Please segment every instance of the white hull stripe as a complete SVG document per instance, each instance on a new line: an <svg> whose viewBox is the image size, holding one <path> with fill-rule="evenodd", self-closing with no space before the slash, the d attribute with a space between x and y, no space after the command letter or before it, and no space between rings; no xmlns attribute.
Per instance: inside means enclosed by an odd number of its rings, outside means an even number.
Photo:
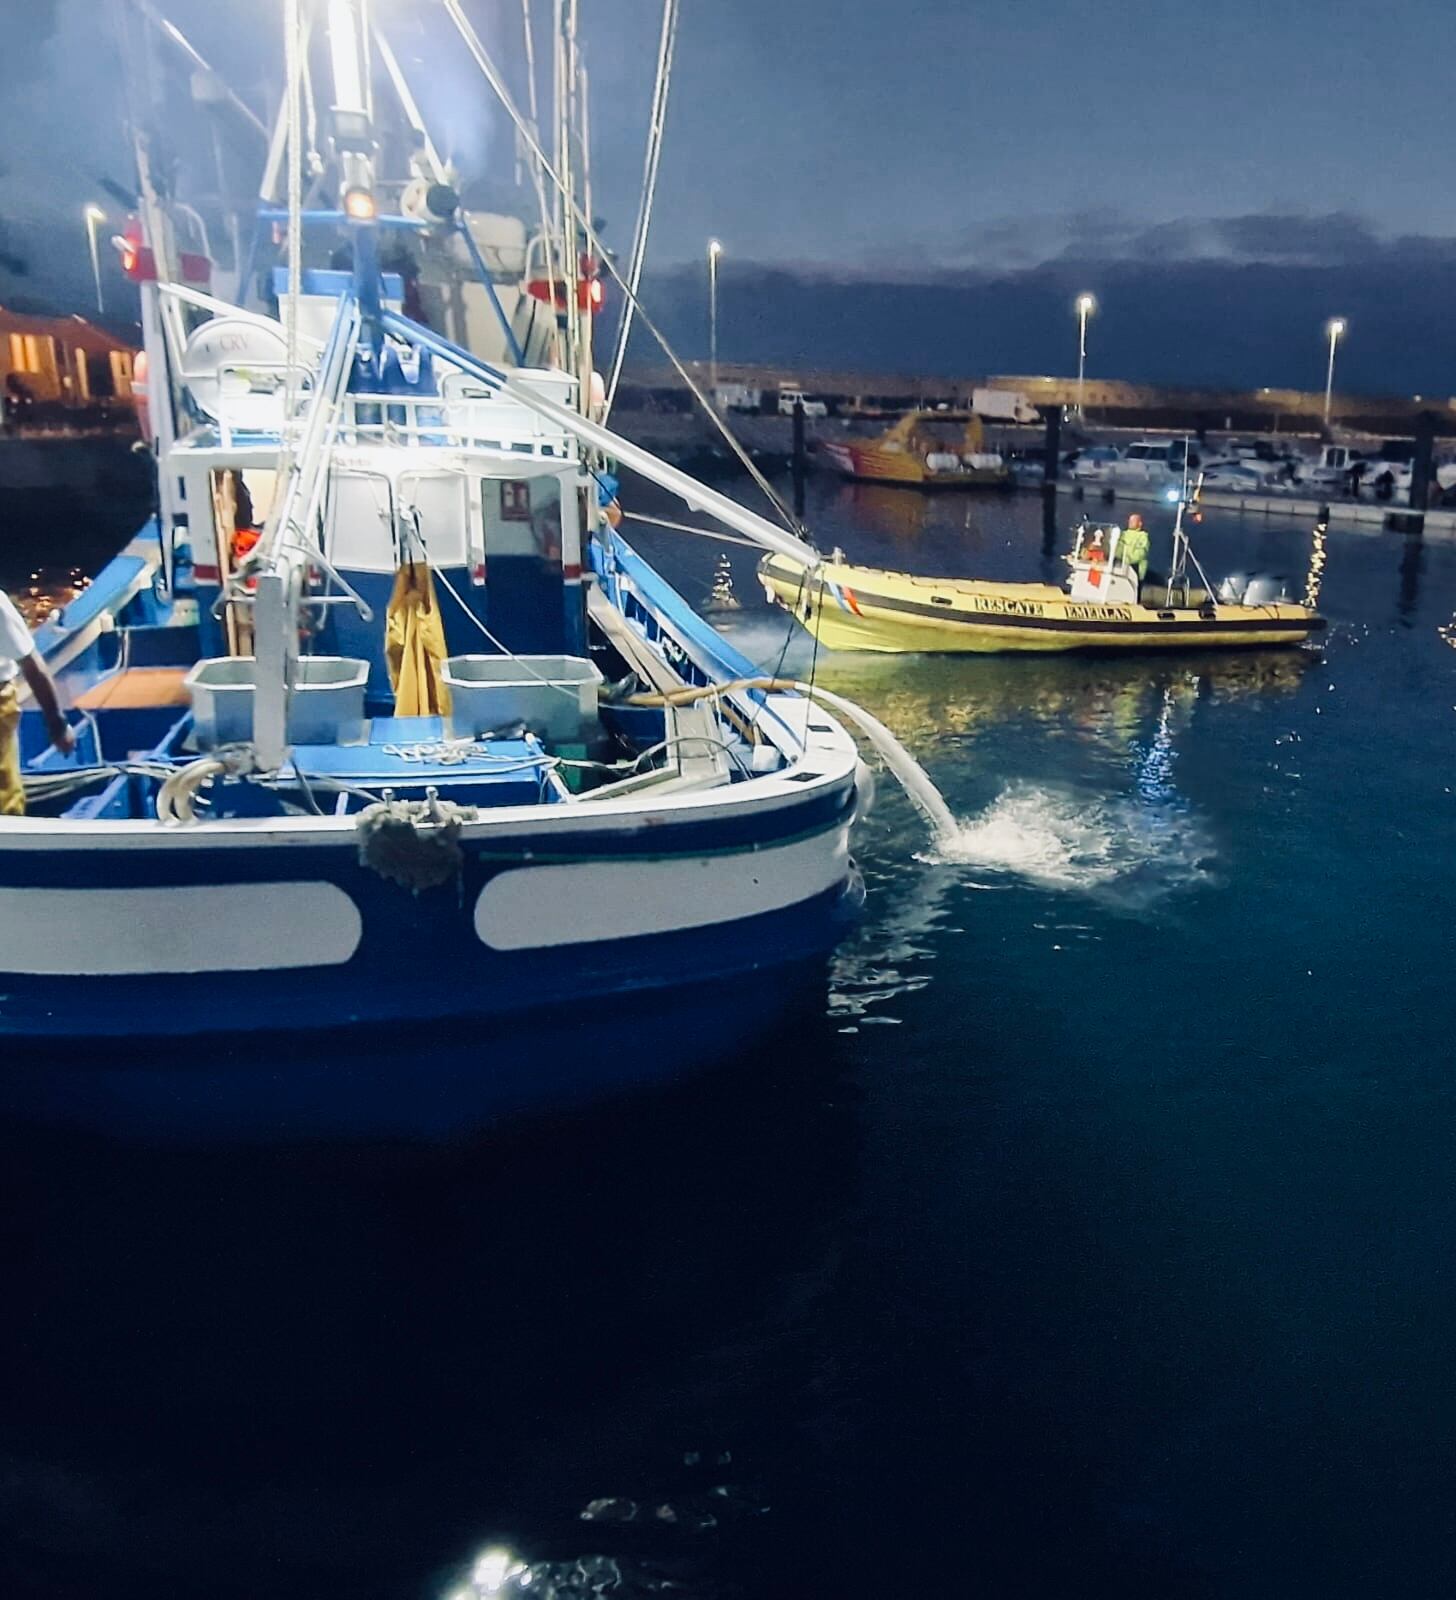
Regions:
<svg viewBox="0 0 1456 1600"><path fill-rule="evenodd" d="M340 965L352 957L363 935L359 910L344 890L323 881L143 888L0 888L0 972L40 976L105 976L263 971Z"/></svg>
<svg viewBox="0 0 1456 1600"><path fill-rule="evenodd" d="M481 942L496 950L519 950L566 946L713 926L786 909L843 884L848 872L847 830L837 828L790 844L734 854L631 862L592 862L511 869L490 880L477 899L474 921Z"/></svg>

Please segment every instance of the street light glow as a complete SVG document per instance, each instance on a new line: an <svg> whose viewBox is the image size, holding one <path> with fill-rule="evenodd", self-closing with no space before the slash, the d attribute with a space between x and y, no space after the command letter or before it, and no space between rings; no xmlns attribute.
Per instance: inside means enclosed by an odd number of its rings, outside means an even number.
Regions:
<svg viewBox="0 0 1456 1600"><path fill-rule="evenodd" d="M1323 413L1324 425L1328 428L1331 418L1335 361L1337 345L1347 328L1346 320L1341 317L1334 317L1327 322L1325 330L1328 338L1328 360Z"/></svg>
<svg viewBox="0 0 1456 1600"><path fill-rule="evenodd" d="M94 202L86 205L83 211L98 314L105 310L97 232L98 225L106 220L106 212Z"/></svg>
<svg viewBox="0 0 1456 1600"><path fill-rule="evenodd" d="M1085 383L1085 374L1088 320L1097 307L1093 294L1083 292L1075 301L1078 329L1077 408L1079 421L1084 417Z"/></svg>
<svg viewBox="0 0 1456 1600"><path fill-rule="evenodd" d="M722 251L722 242L715 237L708 240L707 253L709 304L710 379L711 389L716 393L718 383L718 264Z"/></svg>

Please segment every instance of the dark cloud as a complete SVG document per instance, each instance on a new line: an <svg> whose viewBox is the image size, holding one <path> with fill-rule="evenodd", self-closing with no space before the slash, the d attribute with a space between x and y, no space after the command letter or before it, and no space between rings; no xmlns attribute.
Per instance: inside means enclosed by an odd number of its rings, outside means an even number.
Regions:
<svg viewBox="0 0 1456 1600"><path fill-rule="evenodd" d="M1362 218L1345 212L1313 215L1268 212L1223 219L1210 225L1229 254L1241 260L1283 262L1319 265L1370 259L1380 254L1384 246L1372 226Z"/></svg>
<svg viewBox="0 0 1456 1600"><path fill-rule="evenodd" d="M1094 209L1059 216L1031 215L995 219L960 230L946 242L923 241L917 255L951 269L1017 270L1051 262L1185 261L1210 259L1312 266L1343 264L1376 259L1390 252L1440 258L1446 242L1412 234L1386 240L1367 218L1345 211L1318 213L1272 210L1214 218L1178 217L1150 221L1110 209Z"/></svg>
<svg viewBox="0 0 1456 1600"><path fill-rule="evenodd" d="M1340 355L1340 383L1355 393L1445 396L1456 389L1456 318L1456 239L1417 236L1360 245L1360 229L1307 230L1302 236L1303 259L1288 257L1297 230L1250 230L1238 236L1243 248L1286 251L1275 260L1250 259L1227 250L1199 254L1209 237L1204 223L1121 233L1099 226L1091 231L1111 257L1059 256L1027 266L927 270L920 275L771 270L740 263L719 285L723 357L780 365L966 376L999 373L1069 373L1075 365L1074 297L1083 289L1095 292L1099 304L1089 343L1090 373L1172 384L1320 388L1324 374L1324 323L1332 314L1346 317L1350 327ZM650 278L646 289L665 330L686 355L705 355L702 274L687 268ZM1313 241L1322 237L1325 255L1317 258Z"/></svg>

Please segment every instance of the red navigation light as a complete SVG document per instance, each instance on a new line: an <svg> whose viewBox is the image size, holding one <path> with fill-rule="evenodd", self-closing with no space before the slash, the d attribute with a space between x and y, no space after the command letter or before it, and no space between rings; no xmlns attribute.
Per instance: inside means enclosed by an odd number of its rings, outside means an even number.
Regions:
<svg viewBox="0 0 1456 1600"><path fill-rule="evenodd" d="M140 222L133 216L127 222L122 233L114 238L114 242L120 253L122 271L131 281L141 281L138 274L139 262L142 251L142 236Z"/></svg>
<svg viewBox="0 0 1456 1600"><path fill-rule="evenodd" d="M553 306L559 312L565 312L569 303L569 288L564 280L539 278L527 281L527 291L529 295L545 304ZM594 314L600 312L604 302L604 284L594 273L595 263L589 263L593 268L593 275L583 277L577 284L576 301L578 310Z"/></svg>
<svg viewBox="0 0 1456 1600"><path fill-rule="evenodd" d="M158 277L155 253L144 244L141 222L133 216L128 221L122 233L114 237L112 242L119 251L122 271L129 280L136 283L156 282ZM185 284L204 286L210 283L212 266L210 258L200 253L181 251L178 258L179 275Z"/></svg>

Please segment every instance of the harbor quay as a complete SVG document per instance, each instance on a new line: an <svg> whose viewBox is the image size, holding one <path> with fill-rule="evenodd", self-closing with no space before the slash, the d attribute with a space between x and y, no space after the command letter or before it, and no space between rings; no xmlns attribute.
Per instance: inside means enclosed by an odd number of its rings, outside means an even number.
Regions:
<svg viewBox="0 0 1456 1600"><path fill-rule="evenodd" d="M1074 378L1009 375L964 378L719 363L715 381L705 362L685 364L694 385L714 399L717 411L749 456L771 467L788 467L794 460L795 401L803 400L804 466L830 463L834 441L878 432L893 420L919 411L933 426L936 414L975 415L983 422L986 447L1004 454L1013 470L1009 487L1040 488L1054 481L1059 492L1100 504L1157 504L1169 499L1168 483L1130 481L1136 474L1091 472L1076 462L1087 451L1121 455L1133 443L1193 441L1189 464L1209 468L1201 503L1237 515L1322 520L1350 527L1456 536L1456 397L1331 395L1328 423L1323 392L1267 387L1251 390L1174 387L1100 378L1080 388ZM675 460L705 469L733 467L733 452L680 375L665 368L628 371L617 400L617 425L624 435ZM1416 472L1424 448L1425 473Z"/></svg>

